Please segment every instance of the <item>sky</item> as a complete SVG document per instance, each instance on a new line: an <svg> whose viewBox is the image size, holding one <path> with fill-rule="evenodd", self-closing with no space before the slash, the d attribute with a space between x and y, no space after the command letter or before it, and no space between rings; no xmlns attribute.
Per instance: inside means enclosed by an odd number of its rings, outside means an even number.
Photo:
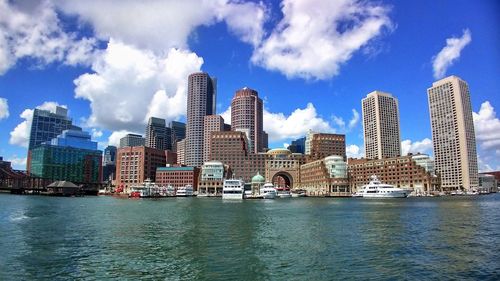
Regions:
<svg viewBox="0 0 500 281"><path fill-rule="evenodd" d="M500 170L500 82L500 2L495 0L473 1L417 1L293 0L274 1L186 0L182 1L84 0L0 1L0 156L12 162L15 168L25 169L29 129L34 108L53 109L58 105L67 107L74 123L89 131L101 150L109 144L117 145L120 137L129 132L144 134L146 120L152 116L185 122L187 78L190 73L204 71L218 79L217 98L217 112L230 122L230 103L235 91L246 86L257 90L264 103L264 129L269 133L270 148L287 146L294 139L304 136L308 130L346 134L348 157L364 157L363 130L361 120L361 99L374 90L389 92L399 100L402 153L417 152L432 154L432 140L426 90L435 81L450 75L456 75L469 83L478 151L479 171Z"/></svg>

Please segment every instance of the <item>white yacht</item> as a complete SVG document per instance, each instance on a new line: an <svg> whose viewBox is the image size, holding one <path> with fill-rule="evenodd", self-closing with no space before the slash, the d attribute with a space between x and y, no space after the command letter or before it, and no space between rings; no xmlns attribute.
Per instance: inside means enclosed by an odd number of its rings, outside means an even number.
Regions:
<svg viewBox="0 0 500 281"><path fill-rule="evenodd" d="M286 188L276 188L277 193L277 197L282 198L291 198L292 196L292 195L289 188L285 187Z"/></svg>
<svg viewBox="0 0 500 281"><path fill-rule="evenodd" d="M272 183L265 183L260 189L260 193L264 199L275 199L277 195L277 192Z"/></svg>
<svg viewBox="0 0 500 281"><path fill-rule="evenodd" d="M244 183L242 180L236 179L226 179L225 181L224 179L222 199L243 199L244 197Z"/></svg>
<svg viewBox="0 0 500 281"><path fill-rule="evenodd" d="M167 196L166 189L159 186L153 182L149 179L146 179L142 184L135 186L132 187L130 193L129 192L129 197L136 198L152 198L165 197Z"/></svg>
<svg viewBox="0 0 500 281"><path fill-rule="evenodd" d="M184 197L193 196L193 189L192 185L189 185L188 183L188 185L181 187L178 188L176 192L176 196L179 197Z"/></svg>
<svg viewBox="0 0 500 281"><path fill-rule="evenodd" d="M362 193L358 193L364 198L404 198L408 196L411 190L407 190L395 187L391 185L382 183L378 180L377 176L374 175L370 177L370 184L363 186Z"/></svg>

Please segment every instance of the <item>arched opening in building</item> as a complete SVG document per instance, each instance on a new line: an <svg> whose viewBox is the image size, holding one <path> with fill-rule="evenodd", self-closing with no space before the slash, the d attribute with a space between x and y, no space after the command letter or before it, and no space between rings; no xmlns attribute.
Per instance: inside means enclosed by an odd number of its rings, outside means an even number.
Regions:
<svg viewBox="0 0 500 281"><path fill-rule="evenodd" d="M284 172L279 172L275 174L272 179L272 183L275 187L282 188L290 188L290 190L293 186L293 180L292 176L288 173Z"/></svg>

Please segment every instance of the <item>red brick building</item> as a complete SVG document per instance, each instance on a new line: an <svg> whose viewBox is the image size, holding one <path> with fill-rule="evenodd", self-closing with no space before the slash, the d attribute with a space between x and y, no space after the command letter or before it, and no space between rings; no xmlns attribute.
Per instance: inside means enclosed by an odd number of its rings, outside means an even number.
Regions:
<svg viewBox="0 0 500 281"><path fill-rule="evenodd" d="M164 167L166 164L166 154L164 150L155 149L143 146L136 146L132 147L122 147L117 150L116 163L116 187L122 187L125 192L128 192L131 186L137 185L142 183L147 179L155 180L157 167Z"/></svg>
<svg viewBox="0 0 500 281"><path fill-rule="evenodd" d="M158 167L156 170L156 183L161 186L171 185L176 188L181 187L188 185L192 185L194 190L197 190L200 170L196 167L174 166L169 167Z"/></svg>

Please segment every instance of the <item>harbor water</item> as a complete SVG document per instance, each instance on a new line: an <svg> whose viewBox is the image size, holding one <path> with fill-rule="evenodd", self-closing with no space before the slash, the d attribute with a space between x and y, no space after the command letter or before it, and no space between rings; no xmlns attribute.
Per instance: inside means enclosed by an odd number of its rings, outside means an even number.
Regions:
<svg viewBox="0 0 500 281"><path fill-rule="evenodd" d="M111 197L58 198L54 197L5 195L0 195L0 280L258 280L340 280L344 279L439 280L500 280L500 194L468 197L414 198L400 199L304 198L226 202L219 198L122 199Z"/></svg>

